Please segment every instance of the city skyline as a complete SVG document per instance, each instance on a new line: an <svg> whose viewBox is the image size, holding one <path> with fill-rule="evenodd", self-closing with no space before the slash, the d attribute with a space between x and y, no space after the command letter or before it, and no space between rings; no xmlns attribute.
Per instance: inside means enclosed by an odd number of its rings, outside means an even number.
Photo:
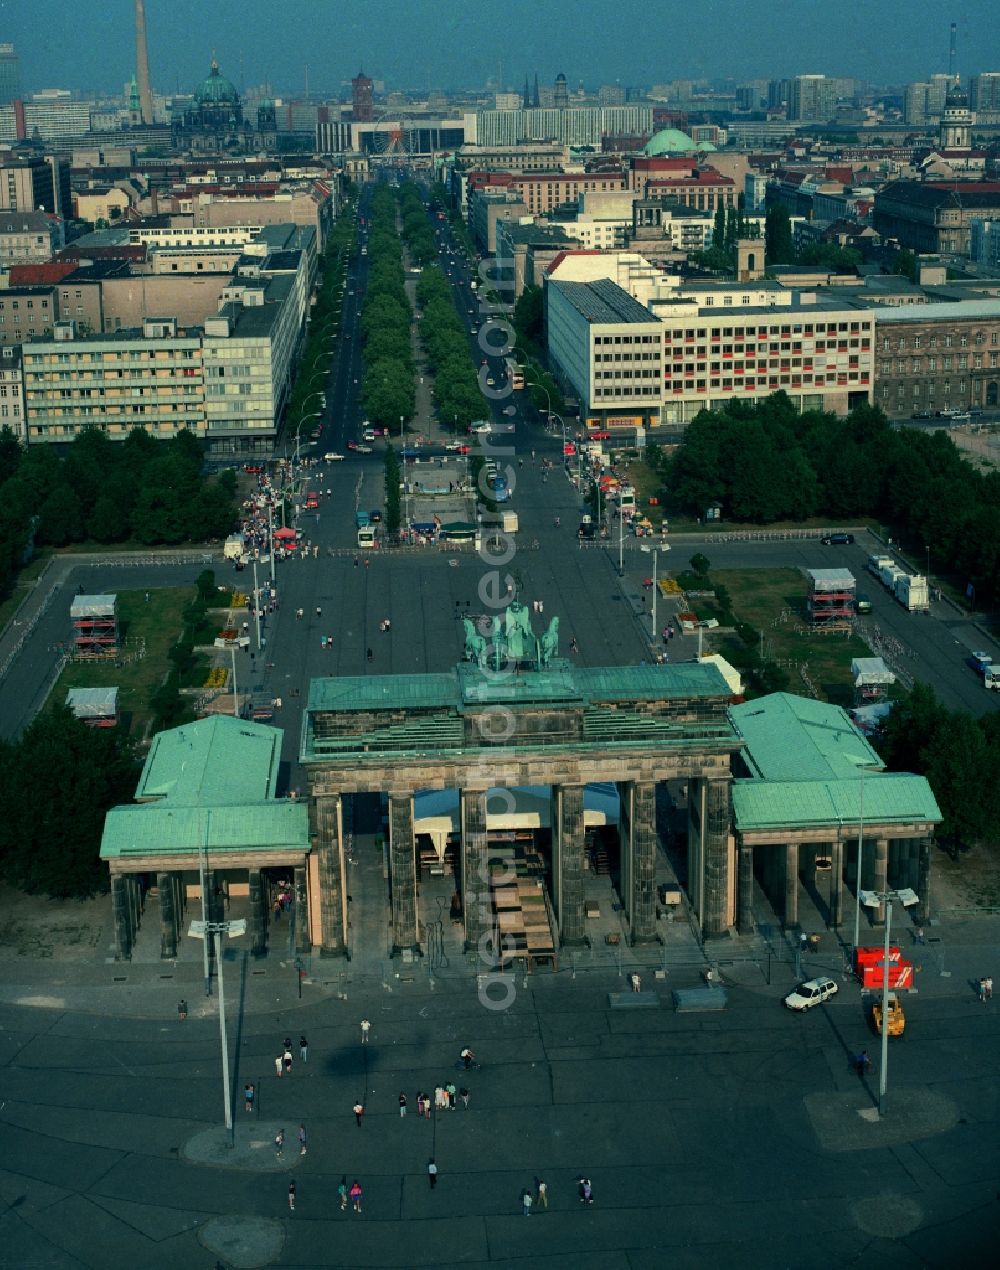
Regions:
<svg viewBox="0 0 1000 1270"><path fill-rule="evenodd" d="M652 84L678 79L760 79L816 73L895 85L947 70L949 21L958 22L957 69L962 76L999 68L1000 58L980 34L992 28L993 8L984 0L969 0L954 15L926 1L882 0L874 26L871 5L847 0L838 8L835 29L816 3L777 0L751 20L738 0L721 0L671 16L669 22L651 23L648 5L624 0L610 13L590 0L509 0L500 39L490 19L476 11L458 12L437 0L387 0L380 6L378 30L359 20L341 22L334 6L321 0L291 0L279 10L261 0L219 0L210 10L192 0L146 0L152 87L159 94L191 92L203 79L213 55L236 85L269 82L276 92L294 96L309 87L312 93L335 94L361 68L393 89L412 91L502 88L516 92L526 71L548 84L562 71L573 90L582 79L591 90L603 83ZM65 26L65 5L58 0L37 0L30 10L7 11L0 38L13 42L20 57L23 92L55 87L117 93L135 71L134 0L82 0L74 11L89 40L53 37ZM888 56L885 31L907 30L908 43ZM414 48L427 50L423 64L413 59ZM593 49L600 48L604 61L595 67Z"/></svg>

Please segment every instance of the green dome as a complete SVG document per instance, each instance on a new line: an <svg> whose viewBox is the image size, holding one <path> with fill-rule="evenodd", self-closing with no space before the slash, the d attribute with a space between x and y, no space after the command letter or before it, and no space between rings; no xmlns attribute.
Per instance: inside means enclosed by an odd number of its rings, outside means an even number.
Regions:
<svg viewBox="0 0 1000 1270"><path fill-rule="evenodd" d="M221 75L217 61L213 60L209 75L196 90L195 97L198 104L236 104L239 100L239 95L234 85L228 79Z"/></svg>
<svg viewBox="0 0 1000 1270"><path fill-rule="evenodd" d="M697 148L691 138L677 129L668 128L657 132L646 145L642 152L645 156L650 157L668 154L678 154L693 153Z"/></svg>

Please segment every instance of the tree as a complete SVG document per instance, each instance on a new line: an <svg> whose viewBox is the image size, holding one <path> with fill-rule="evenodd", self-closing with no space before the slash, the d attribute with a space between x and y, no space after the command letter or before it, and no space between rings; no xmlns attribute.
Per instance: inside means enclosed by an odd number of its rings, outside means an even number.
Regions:
<svg viewBox="0 0 1000 1270"><path fill-rule="evenodd" d="M781 203L773 203L767 209L765 217L765 258L768 265L787 264L794 262L795 255L789 215L787 210Z"/></svg>
<svg viewBox="0 0 1000 1270"><path fill-rule="evenodd" d="M912 282L916 283L918 279L918 261L916 255L909 248L901 248L894 256L891 269L892 274L906 277Z"/></svg>
<svg viewBox="0 0 1000 1270"><path fill-rule="evenodd" d="M91 729L75 718L69 709L60 703L36 717L17 743L0 746L0 789L6 814L0 819L0 859L7 881L31 893L43 893L55 897L84 897L107 888L107 874L98 857L105 815L110 808L131 799L139 768L126 737L115 730ZM53 792L52 773L58 773L58 793Z"/></svg>

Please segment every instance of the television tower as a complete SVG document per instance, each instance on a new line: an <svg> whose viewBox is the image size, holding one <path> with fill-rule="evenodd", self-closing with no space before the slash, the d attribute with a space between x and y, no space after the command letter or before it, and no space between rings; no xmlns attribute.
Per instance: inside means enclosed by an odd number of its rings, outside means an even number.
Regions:
<svg viewBox="0 0 1000 1270"><path fill-rule="evenodd" d="M153 125L153 109L149 70L144 7L144 0L135 0L136 56L136 74L142 125Z"/></svg>
<svg viewBox="0 0 1000 1270"><path fill-rule="evenodd" d="M954 81L956 73L955 69L956 61L956 35L957 27L954 21L950 25L949 71L949 78Z"/></svg>

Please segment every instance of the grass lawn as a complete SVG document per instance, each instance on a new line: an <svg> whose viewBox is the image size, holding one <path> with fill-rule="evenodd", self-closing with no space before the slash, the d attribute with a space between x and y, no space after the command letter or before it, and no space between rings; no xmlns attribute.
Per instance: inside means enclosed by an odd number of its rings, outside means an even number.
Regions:
<svg viewBox="0 0 1000 1270"><path fill-rule="evenodd" d="M168 650L177 640L182 630L182 612L195 596L194 587L172 589L154 589L147 593L142 590L117 592L120 625L126 657L145 645L145 655L118 668L113 661L107 663L89 662L68 664L60 675L50 699L62 703L70 688L118 687L121 724L135 740L142 740L150 720L149 701L169 670ZM209 673L207 663L203 674Z"/></svg>
<svg viewBox="0 0 1000 1270"><path fill-rule="evenodd" d="M804 575L796 569L745 570L712 570L710 583L723 586L729 591L736 616L764 633L765 655L768 660L779 662L790 660L807 665L808 675L823 699L846 708L852 704L853 684L850 667L852 658L872 655L867 646L856 636L814 634L804 630L806 583ZM807 688L797 668L788 667L791 691L802 694ZM724 656L736 637L725 637L712 643ZM695 601L695 609L700 612L707 605Z"/></svg>

